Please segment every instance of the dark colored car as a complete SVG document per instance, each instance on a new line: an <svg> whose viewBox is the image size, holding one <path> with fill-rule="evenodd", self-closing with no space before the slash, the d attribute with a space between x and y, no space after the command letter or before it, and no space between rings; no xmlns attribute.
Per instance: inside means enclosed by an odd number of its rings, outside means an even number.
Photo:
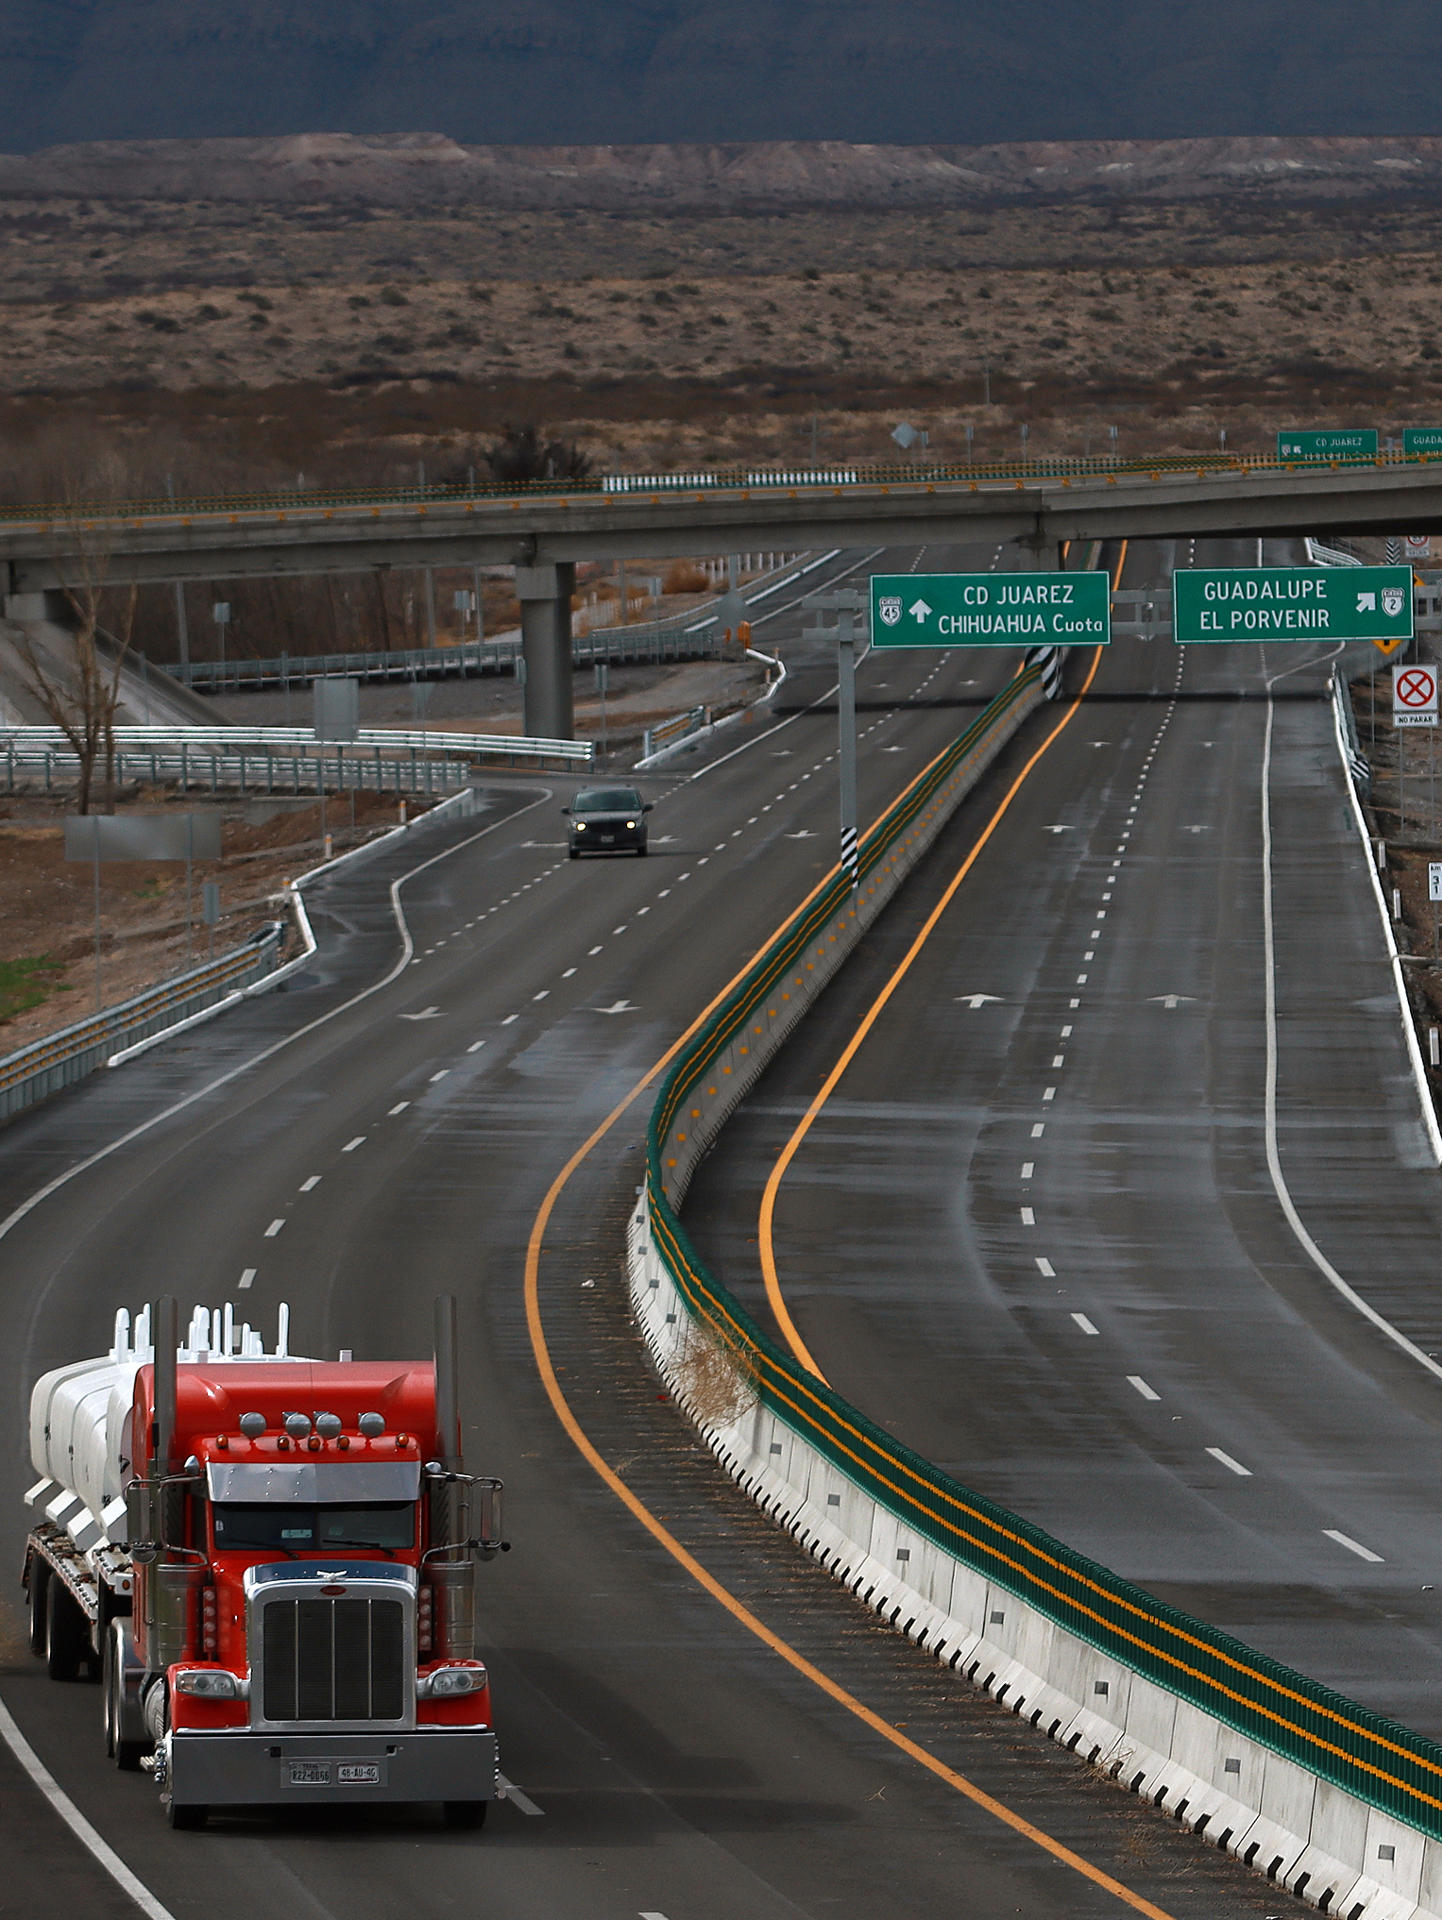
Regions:
<svg viewBox="0 0 1442 1920"><path fill-rule="evenodd" d="M643 802L636 789L615 787L583 790L574 795L569 806L562 810L569 819L568 852L571 860L583 853L631 851L641 856L647 855L647 829L644 816L652 810L652 803Z"/></svg>

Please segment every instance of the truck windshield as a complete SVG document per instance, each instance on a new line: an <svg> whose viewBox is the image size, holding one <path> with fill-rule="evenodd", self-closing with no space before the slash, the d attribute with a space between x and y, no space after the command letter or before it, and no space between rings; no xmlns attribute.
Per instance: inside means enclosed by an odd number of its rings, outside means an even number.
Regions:
<svg viewBox="0 0 1442 1920"><path fill-rule="evenodd" d="M414 1546L415 1508L411 1502L370 1503L357 1506L227 1503L213 1505L214 1542L217 1550L277 1549L289 1553L322 1552L341 1547L370 1548L391 1552Z"/></svg>

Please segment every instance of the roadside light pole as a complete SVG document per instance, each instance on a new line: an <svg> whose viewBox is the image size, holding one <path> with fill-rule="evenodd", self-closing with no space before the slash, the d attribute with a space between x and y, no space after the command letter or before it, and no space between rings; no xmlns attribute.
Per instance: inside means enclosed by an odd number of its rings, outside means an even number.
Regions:
<svg viewBox="0 0 1442 1920"><path fill-rule="evenodd" d="M838 735L840 863L846 872L853 892L859 886L859 857L856 778L855 660L855 623L857 616L864 616L868 598L857 589L843 589L813 596L808 603L822 611L835 611L837 618L836 636L838 651Z"/></svg>

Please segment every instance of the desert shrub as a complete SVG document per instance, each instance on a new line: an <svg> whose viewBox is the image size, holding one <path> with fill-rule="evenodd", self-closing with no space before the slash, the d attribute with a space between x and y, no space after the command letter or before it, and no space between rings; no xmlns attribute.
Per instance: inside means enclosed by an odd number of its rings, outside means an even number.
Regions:
<svg viewBox="0 0 1442 1920"><path fill-rule="evenodd" d="M708 591L710 583L705 571L692 561L676 561L671 564L663 578L663 592L669 595L689 594Z"/></svg>

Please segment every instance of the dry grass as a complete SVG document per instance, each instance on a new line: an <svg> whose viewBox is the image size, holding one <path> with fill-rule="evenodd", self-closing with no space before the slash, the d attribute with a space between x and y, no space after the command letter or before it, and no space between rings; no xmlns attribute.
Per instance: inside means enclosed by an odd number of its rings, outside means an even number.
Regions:
<svg viewBox="0 0 1442 1920"><path fill-rule="evenodd" d="M646 471L722 465L899 462L890 429L902 418L928 430L936 458L1014 458L1025 423L1032 453L1174 451L1270 447L1277 426L1442 421L1442 215L1433 207L1091 204L918 212L798 212L714 217L117 203L0 202L8 265L0 314L0 498L163 497L169 479L182 494L463 480L507 423L530 421L582 446L599 467ZM232 600L231 647L250 654L419 645L426 635L420 580L399 575L190 588L190 627L197 657L212 649L211 598ZM175 657L173 598L163 589L141 596L136 643L159 660ZM507 585L485 583L489 631L516 620ZM442 630L465 573L438 583Z"/></svg>
<svg viewBox="0 0 1442 1920"><path fill-rule="evenodd" d="M683 1346L674 1364L674 1391L691 1415L703 1427L724 1428L741 1419L757 1403L758 1385L754 1365L747 1354L722 1342L714 1333L693 1323L688 1328Z"/></svg>

